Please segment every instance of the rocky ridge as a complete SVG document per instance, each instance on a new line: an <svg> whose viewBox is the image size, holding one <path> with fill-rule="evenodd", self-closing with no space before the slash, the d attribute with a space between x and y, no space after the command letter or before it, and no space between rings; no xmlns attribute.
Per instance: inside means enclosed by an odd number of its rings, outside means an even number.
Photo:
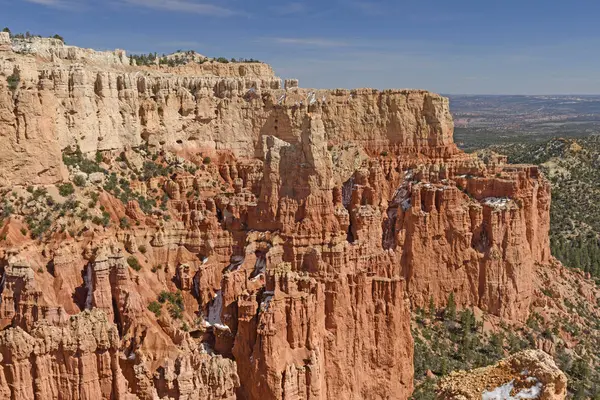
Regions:
<svg viewBox="0 0 600 400"><path fill-rule="evenodd" d="M482 399L486 400L497 399L515 399L538 398L544 400L561 400L566 398L567 379L564 373L560 371L550 356L542 351L528 350L514 355L492 366L467 372L463 371L452 373L440 383L439 398L448 399Z"/></svg>
<svg viewBox="0 0 600 400"><path fill-rule="evenodd" d="M0 184L3 188L3 208L0 313L8 353L15 339L37 349L39 341L52 342L56 330L67 333L54 347L2 356L6 385L12 396L59 398L57 393L73 393L73 398L178 398L353 399L408 398L413 388L413 341L410 330L410 308L445 305L451 293L459 307L475 307L515 323L525 322L537 294L534 282L536 271L551 260L548 239L550 186L534 165L508 165L501 156L482 159L461 153L452 142L453 124L445 97L419 90L320 90L299 88L296 81L281 82L264 63L167 67L130 67L124 53L98 53L52 43L33 43L25 50L0 39L0 111ZM96 342L74 352L67 345L89 326ZM87 357L96 369L60 369ZM31 368L44 360L58 372L42 375ZM47 211L56 222L36 221L35 236L31 222ZM75 389L84 373L88 383ZM8 372L17 365L28 373Z"/></svg>

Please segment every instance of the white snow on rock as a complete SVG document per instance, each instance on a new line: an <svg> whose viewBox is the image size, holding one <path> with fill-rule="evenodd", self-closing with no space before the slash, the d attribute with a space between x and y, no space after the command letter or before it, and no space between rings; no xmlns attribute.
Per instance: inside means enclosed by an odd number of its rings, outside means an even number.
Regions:
<svg viewBox="0 0 600 400"><path fill-rule="evenodd" d="M527 378L533 380L535 384L529 388L523 389L514 395L510 394L514 391L514 380L504 385L498 387L490 391L487 391L482 394L482 400L511 400L534 399L538 399L542 392L543 386L536 378Z"/></svg>
<svg viewBox="0 0 600 400"><path fill-rule="evenodd" d="M505 197L501 198L491 197L489 197L482 200L482 204L490 206L494 208L495 209L504 209L508 208L513 205L513 203L510 199Z"/></svg>

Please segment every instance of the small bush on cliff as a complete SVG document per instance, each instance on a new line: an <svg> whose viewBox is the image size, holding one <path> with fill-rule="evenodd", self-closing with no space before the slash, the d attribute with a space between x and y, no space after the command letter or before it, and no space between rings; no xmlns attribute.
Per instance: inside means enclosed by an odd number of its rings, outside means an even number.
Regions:
<svg viewBox="0 0 600 400"><path fill-rule="evenodd" d="M130 228L130 224L129 220L125 217L121 217L119 223L120 228L125 229L126 229Z"/></svg>
<svg viewBox="0 0 600 400"><path fill-rule="evenodd" d="M73 180L73 182L76 186L80 187L84 187L86 183L86 180L84 176L80 175L76 175Z"/></svg>
<svg viewBox="0 0 600 400"><path fill-rule="evenodd" d="M127 258L127 262L130 267L136 271L140 271L142 267L141 266L137 258L133 256L131 256Z"/></svg>
<svg viewBox="0 0 600 400"><path fill-rule="evenodd" d="M11 75L7 77L7 81L9 89L14 92L18 87L20 82L20 78L19 74L15 72Z"/></svg>
<svg viewBox="0 0 600 400"><path fill-rule="evenodd" d="M28 223L31 238L36 239L41 239L46 232L51 228L52 222L50 218L50 214L47 214L44 218L39 221L35 221L35 220L31 218L25 221Z"/></svg>
<svg viewBox="0 0 600 400"><path fill-rule="evenodd" d="M102 225L100 226L108 227L110 224L110 215L108 212L104 211L103 210L102 217L95 216L92 218L92 222L97 225Z"/></svg>
<svg viewBox="0 0 600 400"><path fill-rule="evenodd" d="M143 180L148 180L153 177L162 176L168 176L168 169L161 165L150 161L146 161L143 165L143 173L142 171Z"/></svg>
<svg viewBox="0 0 600 400"><path fill-rule="evenodd" d="M148 309L155 314L156 317L160 317L162 310L162 306L159 302L155 301L153 301L148 305Z"/></svg>
<svg viewBox="0 0 600 400"><path fill-rule="evenodd" d="M58 190L59 188L59 193L62 197L66 197L74 193L74 188L73 184L69 183L65 183L60 185L59 184Z"/></svg>
<svg viewBox="0 0 600 400"><path fill-rule="evenodd" d="M14 208L12 204L8 203L5 199L2 208L2 213L0 214L0 218L7 218L11 216L14 212Z"/></svg>
<svg viewBox="0 0 600 400"><path fill-rule="evenodd" d="M140 194L137 200L139 205L141 209L144 213L149 214L152 212L154 207L156 207L156 201L153 199L149 199L141 195Z"/></svg>
<svg viewBox="0 0 600 400"><path fill-rule="evenodd" d="M211 158L209 157L204 157L203 162L203 164L207 165L211 163Z"/></svg>
<svg viewBox="0 0 600 400"><path fill-rule="evenodd" d="M63 152L62 156L63 162L66 166L80 167L78 169L87 174L90 174L96 172L101 172L103 171L96 162L86 159L78 146L75 151L71 153L67 152Z"/></svg>
<svg viewBox="0 0 600 400"><path fill-rule="evenodd" d="M159 296L158 301L161 303L169 303L169 313L173 319L179 319L183 318L184 305L183 301L183 297L181 291L174 293L162 291Z"/></svg>

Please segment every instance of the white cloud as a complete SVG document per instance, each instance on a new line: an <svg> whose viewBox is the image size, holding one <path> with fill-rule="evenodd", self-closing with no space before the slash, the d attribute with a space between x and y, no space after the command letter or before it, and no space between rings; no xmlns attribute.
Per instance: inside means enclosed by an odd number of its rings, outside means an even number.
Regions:
<svg viewBox="0 0 600 400"><path fill-rule="evenodd" d="M192 0L115 0L104 4L125 5L143 7L157 10L186 13L226 17L241 14L243 13L232 9L209 3ZM89 2L72 0L23 0L27 2L49 7L67 9L79 8L89 6Z"/></svg>
<svg viewBox="0 0 600 400"><path fill-rule="evenodd" d="M207 3L202 3L189 0L124 0L125 3L153 9L177 12L182 12L199 14L204 15L221 16L225 17L239 14L237 11L227 8ZM52 0L37 0L40 1L54 1Z"/></svg>
<svg viewBox="0 0 600 400"><path fill-rule="evenodd" d="M69 6L68 2L61 0L24 0L27 2L45 6L49 7L60 8L66 8Z"/></svg>

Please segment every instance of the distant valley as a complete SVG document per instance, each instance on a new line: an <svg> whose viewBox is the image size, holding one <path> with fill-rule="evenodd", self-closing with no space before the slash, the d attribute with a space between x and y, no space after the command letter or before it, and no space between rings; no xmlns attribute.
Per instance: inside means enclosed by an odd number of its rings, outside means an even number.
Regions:
<svg viewBox="0 0 600 400"><path fill-rule="evenodd" d="M515 95L447 95L450 99L450 108L455 121L455 139L457 144L466 151L472 150L494 144L525 140L535 142L543 142L553 137L581 137L600 132L600 95L519 96Z"/></svg>

